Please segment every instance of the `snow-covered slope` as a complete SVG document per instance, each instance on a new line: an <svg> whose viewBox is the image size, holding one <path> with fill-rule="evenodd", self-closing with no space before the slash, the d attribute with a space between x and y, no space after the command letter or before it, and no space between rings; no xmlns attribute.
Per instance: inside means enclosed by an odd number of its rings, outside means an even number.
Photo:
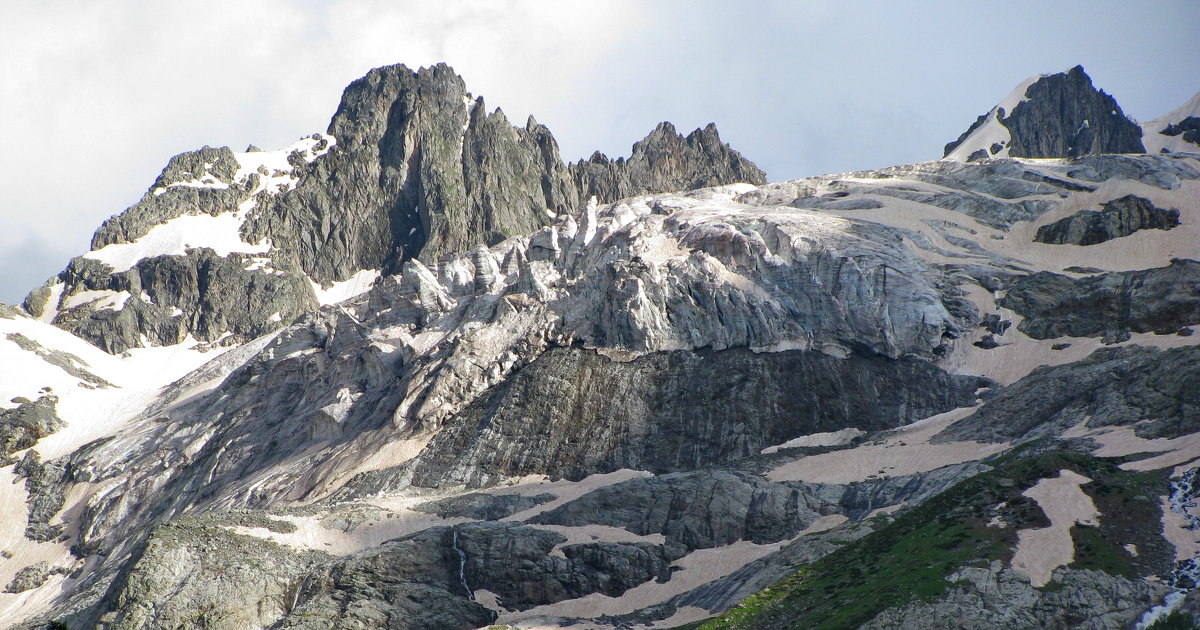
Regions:
<svg viewBox="0 0 1200 630"><path fill-rule="evenodd" d="M1200 153L1200 91L1182 106L1157 119L1142 124L1143 142L1148 153L1156 153L1166 151ZM1177 127L1189 118L1193 120L1190 127L1197 130L1189 134L1185 130L1171 127ZM1163 133L1168 130L1172 133Z"/></svg>
<svg viewBox="0 0 1200 630"><path fill-rule="evenodd" d="M1017 85L1008 95L972 126L965 138L961 139L956 147L945 155L945 159L964 162L981 150L990 157L1009 157L1009 143L1011 139L1010 130L1000 121L1012 113L1017 105L1027 100L1026 93L1029 87L1049 74L1041 74L1029 77Z"/></svg>

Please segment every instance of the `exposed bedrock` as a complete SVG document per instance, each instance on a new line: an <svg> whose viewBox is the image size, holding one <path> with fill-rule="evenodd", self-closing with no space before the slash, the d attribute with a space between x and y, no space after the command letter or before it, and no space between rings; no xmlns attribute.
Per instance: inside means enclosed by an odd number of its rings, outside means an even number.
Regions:
<svg viewBox="0 0 1200 630"><path fill-rule="evenodd" d="M1196 145L1200 149L1200 117L1189 116L1178 122L1170 124L1159 133L1169 136L1178 136L1182 135L1182 139L1187 142Z"/></svg>
<svg viewBox="0 0 1200 630"><path fill-rule="evenodd" d="M284 195L270 211L259 212L248 227L252 242L269 235L276 246L295 255L304 271L319 282L343 280L358 270L383 268L396 273L404 261L417 257L429 264L481 244L492 245L511 235L529 233L550 222L548 217L577 210L592 195L607 203L633 195L690 189L742 181L764 183L764 174L721 141L712 125L683 139L666 123L635 145L631 158L611 161L602 155L569 167L560 160L557 144L549 130L530 118L524 127L513 127L498 108L489 114L482 98L471 99L461 78L443 63L414 72L403 66L379 67L348 86L328 131L339 143L303 175L294 192Z"/></svg>
<svg viewBox="0 0 1200 630"><path fill-rule="evenodd" d="M1016 105L1002 122L1011 132L1010 155L1016 157L1075 157L1090 154L1125 153L1142 153L1141 129L1125 116L1113 97L1093 87L1091 80L1080 65L1066 72L1050 75L1035 82L1026 91L1026 100Z"/></svg>
<svg viewBox="0 0 1200 630"><path fill-rule="evenodd" d="M670 562L680 556L659 545L644 543L591 543L560 546L561 554L551 553L567 539L560 534L510 523L474 523L448 527L437 527L387 542L369 550L339 559L302 578L294 607L273 629L382 627L391 628L477 628L495 620L495 614L474 601L474 591L484 589L497 596L497 604L515 611L598 593L614 597L647 580L668 580Z"/></svg>
<svg viewBox="0 0 1200 630"><path fill-rule="evenodd" d="M562 163L553 134L530 117L524 126L513 127L499 108L489 112L482 97L473 99L452 69L440 64L414 72L401 65L377 68L347 87L325 137L314 135L308 148L288 155L288 171L244 173L229 147L205 148L175 156L140 202L105 222L93 236L92 249L133 242L165 222L186 215L225 215L239 211L241 240L265 249L259 258L235 254L222 261L212 254L177 256L169 263L152 251L131 271L109 268L97 260L77 257L65 271L25 298L25 309L36 316L55 311L55 323L116 354L134 346L179 344L188 335L212 342L227 333L246 339L276 329L317 305L307 280L326 286L368 269L398 274L405 262L418 257L430 265L480 245L492 246L511 236L533 233L557 216L580 210L592 195L604 203L635 195L674 191L739 182L764 184L764 173L722 141L712 124L683 138L666 122L635 145L631 157L611 160L600 154L571 166ZM149 274L166 275L179 282L178 296L144 301L137 285ZM83 291L111 291L110 300L98 302ZM223 269L203 278L205 266Z"/></svg>
<svg viewBox="0 0 1200 630"><path fill-rule="evenodd" d="M741 350L654 353L628 362L616 362L587 349L559 348L550 350L486 394L447 423L414 465L413 484L425 486L455 485L482 486L513 476L541 473L573 479L624 468L666 472L689 470L742 458L801 435L852 427L868 430L891 428L972 402L984 378L951 375L923 360L852 356L842 360L817 352L757 353Z"/></svg>
<svg viewBox="0 0 1200 630"><path fill-rule="evenodd" d="M1064 72L1042 76L1027 87L1019 102L1008 113L1001 108L996 113L997 122L1008 130L1009 156L1035 158L1076 157L1092 154L1139 153L1145 152L1141 139L1142 129L1124 114L1112 96L1095 88L1081 65ZM991 112L980 117L957 140L946 145L944 155L949 155L979 127L988 124ZM980 148L970 155L970 160L984 159L1000 150L995 145L987 149Z"/></svg>
<svg viewBox="0 0 1200 630"><path fill-rule="evenodd" d="M1056 574L1057 581L1055 590L1034 588L1026 577L1010 569L994 565L990 567L963 567L948 578L953 584L945 595L887 610L859 628L863 630L956 630L964 627L964 612L969 611L969 628L981 630L1040 630L1044 628L1086 627L1101 630L1123 630L1129 627L1163 590L1159 585L1139 580L1133 580L1094 570L1059 570Z"/></svg>
<svg viewBox="0 0 1200 630"><path fill-rule="evenodd" d="M1179 210L1157 208L1150 200L1133 195L1126 196L1106 202L1099 211L1085 210L1050 224L1039 227L1034 238L1035 242L1054 244L1092 245L1130 235L1141 230L1151 229L1168 230L1179 225Z"/></svg>
<svg viewBox="0 0 1200 630"><path fill-rule="evenodd" d="M1017 382L1001 390L976 412L946 429L934 441L972 440L994 442L1058 435L1067 429L1085 421L1087 427L1132 426L1136 435L1147 439L1180 437L1200 431L1200 347L1192 346L1162 350L1137 346L1100 349L1081 361L1053 367L1041 367Z"/></svg>
<svg viewBox="0 0 1200 630"><path fill-rule="evenodd" d="M1086 337L1105 337L1111 340L1123 340L1131 332L1175 333L1188 326L1200 324L1200 261L1176 258L1169 266L1142 270L1114 272L1077 278L1046 271L1036 273L1015 280L999 304L1024 316L1017 328L1034 339L1050 339L1063 336Z"/></svg>
<svg viewBox="0 0 1200 630"><path fill-rule="evenodd" d="M531 523L571 526L598 524L622 528L639 535L663 534L668 545L677 545L689 551L722 546L745 540L760 544L777 542L794 537L823 515L842 514L855 521L876 510L907 501L920 501L941 491L973 473L974 464L951 466L920 474L845 485L790 483L773 483L746 472L710 469L630 480L601 488L531 519Z"/></svg>
<svg viewBox="0 0 1200 630"><path fill-rule="evenodd" d="M57 397L53 395L44 395L35 400L25 400L19 403L17 407L10 409L0 409L0 467L10 465L19 461L12 456L15 452L29 448L43 438L66 426L56 413Z"/></svg>
<svg viewBox="0 0 1200 630"><path fill-rule="evenodd" d="M91 613L85 610L67 618L72 627L103 627L112 630L164 630L183 627L233 628L265 628L294 608L298 585L304 574L330 558L321 552L295 550L259 538L235 534L220 526L189 523L171 523L158 528L139 551L127 571L111 585L104 607Z"/></svg>
<svg viewBox="0 0 1200 630"><path fill-rule="evenodd" d="M113 273L105 263L80 257L75 259L59 277L76 293L96 291L125 296L116 309L101 297L60 312L54 321L56 325L113 354L144 345L171 345L183 342L190 335L201 342L241 342L268 333L318 307L311 287L302 276L252 268L249 255L238 254L222 257L209 248L189 250L186 256L159 256L142 259L128 271Z"/></svg>
<svg viewBox="0 0 1200 630"><path fill-rule="evenodd" d="M738 182L760 185L766 182L764 173L721 140L714 124L695 130L685 138L669 122L662 122L644 139L634 144L630 157L613 160L598 152L585 161L571 163L569 170L580 200L584 201L593 196L604 202L655 192L684 191Z"/></svg>

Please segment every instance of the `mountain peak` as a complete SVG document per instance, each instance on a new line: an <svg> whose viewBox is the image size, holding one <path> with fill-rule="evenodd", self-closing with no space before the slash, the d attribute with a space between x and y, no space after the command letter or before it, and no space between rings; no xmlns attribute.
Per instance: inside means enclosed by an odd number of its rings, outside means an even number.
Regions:
<svg viewBox="0 0 1200 630"><path fill-rule="evenodd" d="M762 172L719 139L714 128L683 137L666 121L635 145L630 159L598 160L569 167L562 162L554 136L531 116L515 128L499 108L489 112L483 96L473 97L451 66L441 63L415 70L401 64L375 68L346 87L326 135L316 134L283 151L234 153L227 147L201 149L175 156L141 201L108 221L96 232L91 251L72 261L63 272L27 297L24 308L116 354L140 346L247 339L274 330L322 303L344 299L348 289L365 290L376 276L397 272L415 257L431 265L482 244L492 246L513 235L533 233L558 216L576 211L593 195L608 203L624 197L740 182L764 183Z"/></svg>
<svg viewBox="0 0 1200 630"><path fill-rule="evenodd" d="M1034 158L1075 157L1091 154L1144 152L1140 128L1124 114L1113 97L1095 87L1082 66L1077 65L1063 73L1037 75L1022 82L1005 99L979 118L955 141L946 145L944 157L960 161L971 161L988 157L1030 157Z"/></svg>

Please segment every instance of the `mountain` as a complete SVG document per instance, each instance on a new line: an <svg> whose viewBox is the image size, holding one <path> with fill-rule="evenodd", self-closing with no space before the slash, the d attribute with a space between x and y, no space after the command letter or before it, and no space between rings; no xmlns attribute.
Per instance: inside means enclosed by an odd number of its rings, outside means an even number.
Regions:
<svg viewBox="0 0 1200 630"><path fill-rule="evenodd" d="M1200 438L1200 155L1183 152L1096 153L1067 158L950 159L772 183L707 127L683 137L664 122L624 158L561 164L550 132L532 122L516 128L467 93L450 68L379 68L349 86L328 130L277 153L208 148L174 157L140 203L102 225L90 250L18 307L0 313L0 421L0 570L0 626L19 628L676 628L1128 628L1200 614ZM1024 89L1031 102L1080 80L1072 74Z"/></svg>
<svg viewBox="0 0 1200 630"><path fill-rule="evenodd" d="M606 202L637 194L683 190L741 181L763 184L764 174L721 141L714 125L682 137L666 122L634 146L631 158L612 160L598 153L587 161L564 166L551 132L530 118L524 127L513 127L499 109L489 113L482 97L473 99L452 69L442 64L414 72L403 66L380 67L348 86L325 134L314 134L283 150L235 152L224 146L176 155L138 203L105 222L92 237L91 251L72 260L65 270L26 297L24 309L116 354L136 347L172 345L192 339L208 344L242 342L276 330L306 312L365 290L380 273L396 273L411 258L433 265L448 254L535 230L556 216L578 210L591 196Z"/></svg>
<svg viewBox="0 0 1200 630"><path fill-rule="evenodd" d="M991 157L1024 157L1031 158L1076 157L1093 154L1116 153L1143 153L1142 132L1136 123L1126 117L1113 97L1095 88L1082 66L1076 66L1065 73L1038 75L1024 81L992 110L978 118L957 140L946 145L944 157L962 161L971 161Z"/></svg>

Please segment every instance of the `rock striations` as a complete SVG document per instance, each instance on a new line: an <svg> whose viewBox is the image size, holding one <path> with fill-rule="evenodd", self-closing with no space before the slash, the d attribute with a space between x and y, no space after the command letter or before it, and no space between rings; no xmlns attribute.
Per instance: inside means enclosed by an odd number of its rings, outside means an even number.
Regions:
<svg viewBox="0 0 1200 630"><path fill-rule="evenodd" d="M707 127L683 137L663 122L625 158L562 163L550 132L532 120L515 128L442 65L413 72L401 66L378 68L348 87L328 129L279 152L205 148L174 157L140 202L100 226L90 250L16 308L0 310L0 627L136 629L515 628L1126 628L1197 611L1200 393L1200 156L1180 151L1140 153L1136 129L1080 70L1030 80L949 150L951 159L773 183ZM980 141L988 159L965 160Z"/></svg>

